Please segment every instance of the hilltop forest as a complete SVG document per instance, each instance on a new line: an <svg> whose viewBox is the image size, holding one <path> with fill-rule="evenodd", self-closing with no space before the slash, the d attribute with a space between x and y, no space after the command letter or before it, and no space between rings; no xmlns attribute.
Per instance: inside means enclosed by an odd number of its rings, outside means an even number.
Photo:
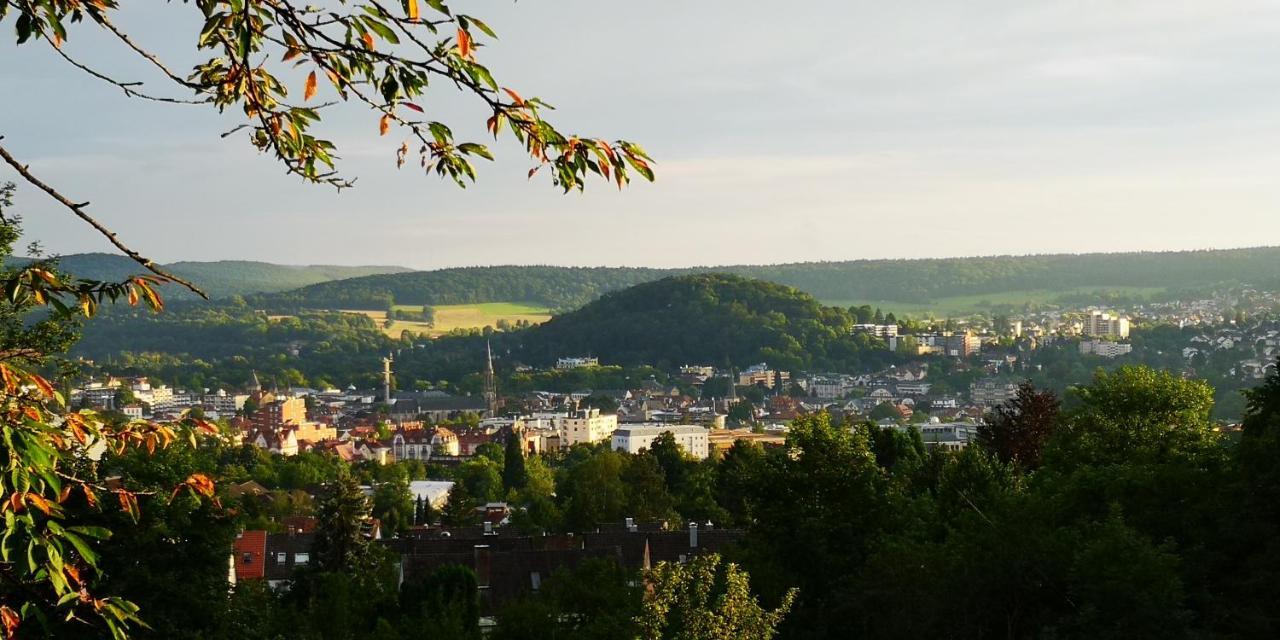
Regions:
<svg viewBox="0 0 1280 640"><path fill-rule="evenodd" d="M494 302L525 302L563 311L577 308L605 293L671 276L713 272L731 274L792 286L824 301L882 301L923 304L945 297L994 295L1012 292L1047 292L1054 300L1076 302L1120 289L1141 288L1160 298L1202 296L1213 289L1242 284L1265 288L1280 286L1280 247L1209 251L1042 255L798 263L774 265L737 265L675 269L608 267L507 266L449 268L431 271L413 271L400 267L299 267L247 262L182 262L167 267L202 284L216 299L245 294L253 307L284 312L301 309L385 310L392 305L443 305ZM99 254L78 254L61 258L65 270L89 279L114 280L137 271L127 259ZM175 300L190 297L175 290L170 293Z"/></svg>

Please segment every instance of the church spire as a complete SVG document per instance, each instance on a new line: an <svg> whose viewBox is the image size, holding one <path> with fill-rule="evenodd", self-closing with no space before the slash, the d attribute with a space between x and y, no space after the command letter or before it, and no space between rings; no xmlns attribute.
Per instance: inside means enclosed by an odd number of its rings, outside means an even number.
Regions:
<svg viewBox="0 0 1280 640"><path fill-rule="evenodd" d="M486 342L486 366L484 374L484 397L490 417L496 417L498 413L498 403L496 387L496 378L493 365L493 359L491 346L488 340Z"/></svg>

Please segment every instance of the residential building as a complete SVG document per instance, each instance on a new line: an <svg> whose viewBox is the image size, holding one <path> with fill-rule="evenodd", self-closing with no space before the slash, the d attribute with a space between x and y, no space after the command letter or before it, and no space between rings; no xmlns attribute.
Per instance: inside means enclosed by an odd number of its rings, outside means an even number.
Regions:
<svg viewBox="0 0 1280 640"><path fill-rule="evenodd" d="M972 401L976 404L984 406L991 406L1003 403L1015 397L1018 389L1018 383L1009 380L994 378L986 378L973 382L970 389Z"/></svg>
<svg viewBox="0 0 1280 640"><path fill-rule="evenodd" d="M617 414L601 414L598 409L591 409L575 411L561 421L560 429L561 445L567 447L582 443L595 443L607 439L618 427Z"/></svg>
<svg viewBox="0 0 1280 640"><path fill-rule="evenodd" d="M1109 358L1114 358L1132 352L1132 345L1128 343L1115 341L1094 339L1090 340L1086 339L1079 342L1079 350L1081 354L1091 354Z"/></svg>
<svg viewBox="0 0 1280 640"><path fill-rule="evenodd" d="M1129 320L1123 317L1113 316L1108 313L1094 311L1084 318L1082 330L1083 335L1093 337L1127 338L1129 334Z"/></svg>
<svg viewBox="0 0 1280 640"><path fill-rule="evenodd" d="M854 333L865 333L885 339L898 337L898 324L855 324L852 329Z"/></svg>
<svg viewBox="0 0 1280 640"><path fill-rule="evenodd" d="M598 358L594 357L562 357L557 359L556 369L569 369L599 366Z"/></svg>
<svg viewBox="0 0 1280 640"><path fill-rule="evenodd" d="M656 440L664 433L670 433L678 444L691 456L698 459L705 459L709 454L708 429L694 425L626 425L615 430L612 435L612 448L618 450L633 454L649 449Z"/></svg>
<svg viewBox="0 0 1280 640"><path fill-rule="evenodd" d="M737 385L745 386L761 385L772 388L783 388L790 380L790 373L785 371L777 371L769 368L767 363L757 363L738 373Z"/></svg>

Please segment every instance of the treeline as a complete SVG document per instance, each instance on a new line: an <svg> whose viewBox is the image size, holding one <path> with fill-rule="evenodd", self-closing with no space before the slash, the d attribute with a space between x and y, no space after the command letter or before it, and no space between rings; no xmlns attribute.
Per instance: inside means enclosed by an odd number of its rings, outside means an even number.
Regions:
<svg viewBox="0 0 1280 640"><path fill-rule="evenodd" d="M400 344L385 336L371 319L365 315L310 311L276 318L245 307L229 304L213 306L190 304L178 305L160 314L116 308L102 314L85 328L80 341L71 349L71 356L89 359L115 375L151 375L171 384L194 388L243 388L256 370L264 384L325 386L336 383L364 382L375 385L380 358Z"/></svg>
<svg viewBox="0 0 1280 640"><path fill-rule="evenodd" d="M632 268L590 268L535 266L494 266L450 269L365 277L318 284L283 293L252 297L249 302L258 307L290 309L305 308L380 310L391 304L416 305L444 305L495 302L517 302L534 303L558 310L577 308L606 292L661 278L664 272L654 269Z"/></svg>
<svg viewBox="0 0 1280 640"><path fill-rule="evenodd" d="M1242 283L1265 287L1280 282L1280 247L1207 251L987 257L799 263L776 265L737 265L683 269L597 268L537 266L470 267L363 277L318 284L285 293L255 297L251 302L263 308L319 308L384 309L391 303L417 305L498 302L530 302L561 310L573 309L607 292L675 275L718 272L765 280L795 287L823 300L879 300L925 303L940 297L1004 293L1010 291L1062 291L1062 301L1136 301L1135 294L1118 292L1114 288L1135 287L1165 289L1168 296ZM1097 294L1079 294L1080 289L1097 290Z"/></svg>

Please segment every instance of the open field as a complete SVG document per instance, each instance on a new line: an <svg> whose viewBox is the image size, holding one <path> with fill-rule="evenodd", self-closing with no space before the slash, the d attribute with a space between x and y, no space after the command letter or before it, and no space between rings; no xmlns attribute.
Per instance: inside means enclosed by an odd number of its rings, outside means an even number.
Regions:
<svg viewBox="0 0 1280 640"><path fill-rule="evenodd" d="M414 321L394 320L390 327L384 327L384 332L393 337L398 337L406 330L435 337L456 329L482 328L486 326L496 326L499 320L505 320L513 324L522 320L535 324L544 322L550 318L550 310L543 307L521 303L502 302L455 305L441 305L433 306L435 325ZM343 310L347 313L356 313L368 316L381 326L386 320L386 311L372 311ZM397 309L420 311L422 306L414 305L397 305Z"/></svg>
<svg viewBox="0 0 1280 640"><path fill-rule="evenodd" d="M1012 291L972 295L941 297L928 302L906 302L890 300L823 300L822 304L844 307L867 305L880 308L887 313L891 312L898 316L927 317L931 315L935 317L964 316L986 311L993 305L1053 304L1062 296L1077 294L1117 294L1127 296L1148 296L1165 292L1163 288L1137 287L1100 286L1096 287L1081 287L1065 290Z"/></svg>

